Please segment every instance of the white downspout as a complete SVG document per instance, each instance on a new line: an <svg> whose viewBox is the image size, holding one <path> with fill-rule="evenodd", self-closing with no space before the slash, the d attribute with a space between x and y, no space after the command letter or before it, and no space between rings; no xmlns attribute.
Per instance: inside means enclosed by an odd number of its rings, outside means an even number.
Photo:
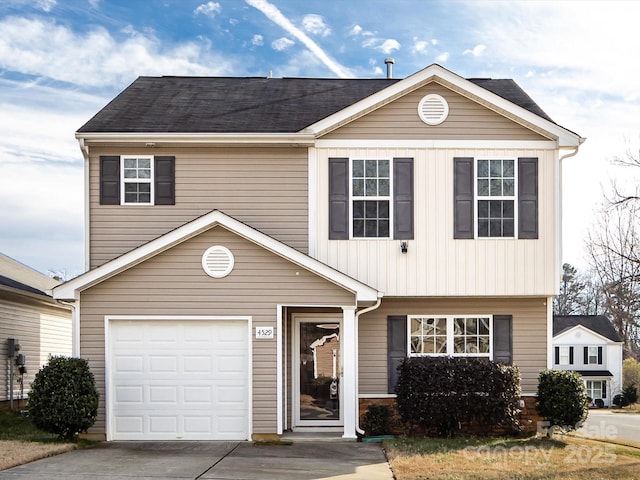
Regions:
<svg viewBox="0 0 640 480"><path fill-rule="evenodd" d="M359 319L360 315L371 312L376 309L381 305L382 295L380 292L376 304L355 312L355 320L356 340L355 346L357 363L355 375L356 389L356 432L361 435L366 434L359 424L359 368L360 364L359 359Z"/></svg>

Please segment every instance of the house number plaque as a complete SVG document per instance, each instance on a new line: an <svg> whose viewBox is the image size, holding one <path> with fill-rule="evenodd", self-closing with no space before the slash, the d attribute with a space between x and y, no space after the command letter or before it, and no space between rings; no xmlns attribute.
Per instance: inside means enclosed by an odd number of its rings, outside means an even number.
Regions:
<svg viewBox="0 0 640 480"><path fill-rule="evenodd" d="M274 337L274 327L264 326L260 326L255 328L255 338L258 339L273 339Z"/></svg>

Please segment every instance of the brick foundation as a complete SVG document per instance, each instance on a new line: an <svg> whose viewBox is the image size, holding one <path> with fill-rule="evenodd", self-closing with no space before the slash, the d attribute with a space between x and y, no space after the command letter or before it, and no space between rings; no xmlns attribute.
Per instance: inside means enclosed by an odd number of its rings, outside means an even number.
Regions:
<svg viewBox="0 0 640 480"><path fill-rule="evenodd" d="M424 435L424 432L418 427L409 427L403 423L396 406L395 398L361 398L359 401L359 423L362 428L363 424L363 418L369 405L383 405L389 407L388 433L395 435L418 436ZM519 419L523 429L523 434L528 435L534 435L537 431L537 422L542 420L535 410L536 397L520 397L524 403L524 407L519 415ZM462 432L469 435L490 436L503 436L513 434L502 427L492 427L488 433L485 429L476 424L471 424L462 426Z"/></svg>

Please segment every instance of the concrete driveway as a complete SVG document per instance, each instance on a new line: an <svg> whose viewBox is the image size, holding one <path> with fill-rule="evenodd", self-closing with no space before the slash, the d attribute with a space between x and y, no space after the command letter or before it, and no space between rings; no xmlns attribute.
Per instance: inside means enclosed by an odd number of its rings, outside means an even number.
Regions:
<svg viewBox="0 0 640 480"><path fill-rule="evenodd" d="M594 409L589 411L588 417L583 427L578 432L587 435L608 439L624 441L629 440L635 442L640 442L640 414L620 413L607 409Z"/></svg>
<svg viewBox="0 0 640 480"><path fill-rule="evenodd" d="M140 480L177 479L227 480L329 480L393 480L393 476L382 450L377 444L349 442L303 442L286 445L257 446L249 442L108 442L85 449L77 450L0 472L0 479L44 479L57 480L106 479L117 480L136 479Z"/></svg>

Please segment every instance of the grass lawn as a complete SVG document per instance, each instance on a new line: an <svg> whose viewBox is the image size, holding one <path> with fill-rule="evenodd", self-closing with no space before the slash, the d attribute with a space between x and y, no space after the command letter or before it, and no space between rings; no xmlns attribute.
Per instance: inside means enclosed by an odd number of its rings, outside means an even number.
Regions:
<svg viewBox="0 0 640 480"><path fill-rule="evenodd" d="M495 479L524 480L545 479L568 480L582 480L596 478L640 480L640 450L623 446L578 438L557 435L554 440L533 437L521 439L394 439L383 444L392 469L397 480L424 480L429 479L446 480Z"/></svg>
<svg viewBox="0 0 640 480"><path fill-rule="evenodd" d="M77 445L72 443L59 441L56 436L39 430L24 416L19 413L8 410L0 410L0 454L0 471L19 465L74 449Z"/></svg>

